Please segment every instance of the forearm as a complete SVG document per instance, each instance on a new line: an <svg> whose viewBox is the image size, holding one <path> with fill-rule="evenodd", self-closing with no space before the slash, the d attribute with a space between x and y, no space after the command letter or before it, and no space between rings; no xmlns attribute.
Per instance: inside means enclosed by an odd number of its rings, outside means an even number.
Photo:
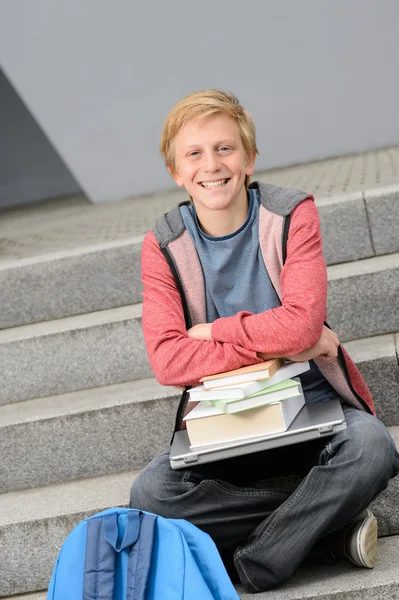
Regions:
<svg viewBox="0 0 399 600"><path fill-rule="evenodd" d="M162 385L175 386L188 386L196 385L203 376L214 374L261 362L256 353L232 344L209 341L197 341L181 335L177 335L166 338L154 343L150 338L146 337L147 351L151 366L157 379Z"/></svg>
<svg viewBox="0 0 399 600"><path fill-rule="evenodd" d="M288 356L299 353L312 347L320 337L324 320L324 315L307 314L297 306L285 306L258 314L242 312L232 317L215 321L212 326L211 336L213 340L240 345L249 350L262 353L268 357Z"/></svg>

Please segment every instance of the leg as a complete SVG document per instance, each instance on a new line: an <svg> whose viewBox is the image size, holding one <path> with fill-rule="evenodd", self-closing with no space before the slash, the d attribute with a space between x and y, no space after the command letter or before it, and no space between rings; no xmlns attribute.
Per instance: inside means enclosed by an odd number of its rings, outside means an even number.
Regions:
<svg viewBox="0 0 399 600"><path fill-rule="evenodd" d="M168 449L155 459L142 471L133 484L131 490L131 507L144 510L169 518L185 518L210 535L220 550L234 547L247 538L251 531L287 499L292 489L288 490L280 485L275 489L257 489L251 485L258 470L259 461L264 453L222 461L185 470L171 470ZM266 454L270 464L267 470L269 475L280 471L278 464L287 464L288 460L276 459L276 453L270 451Z"/></svg>
<svg viewBox="0 0 399 600"><path fill-rule="evenodd" d="M295 571L317 540L328 533L341 527L371 502L374 497L387 486L389 479L399 473L399 457L392 439L383 424L377 419L368 414L350 407L344 407L347 429L330 438L320 454L318 464L312 468L294 492L273 514L268 517L254 530L246 541L235 553L235 565L242 582L249 591L256 592L271 588L287 580Z"/></svg>

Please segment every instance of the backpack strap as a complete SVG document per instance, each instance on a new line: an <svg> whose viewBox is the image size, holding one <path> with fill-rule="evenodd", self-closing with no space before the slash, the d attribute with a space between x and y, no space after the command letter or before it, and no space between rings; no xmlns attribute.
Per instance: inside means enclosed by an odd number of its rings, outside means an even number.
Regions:
<svg viewBox="0 0 399 600"><path fill-rule="evenodd" d="M127 585L126 600L145 600L148 579L150 574L152 554L154 544L157 516L152 514L148 514L140 513L140 536L138 542L130 548L128 562Z"/></svg>
<svg viewBox="0 0 399 600"><path fill-rule="evenodd" d="M128 549L128 556L126 586L126 600L145 600L146 589L150 571L153 546L155 537L156 515L146 514L132 508L124 514L110 513L98 518L89 519L87 523L86 552L84 573L83 600L108 600L114 597L114 592L116 581L116 571L121 565L121 559L118 555ZM120 526L126 520L125 527Z"/></svg>
<svg viewBox="0 0 399 600"><path fill-rule="evenodd" d="M83 600L107 600L113 596L115 581L115 571L116 553L114 549L106 540L104 536L102 517L88 520L87 525L86 550L83 591Z"/></svg>

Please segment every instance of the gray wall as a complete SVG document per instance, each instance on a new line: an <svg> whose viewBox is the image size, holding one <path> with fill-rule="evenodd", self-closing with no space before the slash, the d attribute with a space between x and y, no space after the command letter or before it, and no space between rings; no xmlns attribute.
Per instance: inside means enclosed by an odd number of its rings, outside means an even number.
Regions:
<svg viewBox="0 0 399 600"><path fill-rule="evenodd" d="M184 0L141 2L130 0L34 0L3 0L0 4L0 62L16 88L76 178L92 200L98 202L156 190L172 184L157 153L160 132L164 118L174 103L189 92L216 86L233 91L253 114L257 127L261 154L257 166L261 169L399 143L398 105L399 5L398 0L205 0L195 3Z"/></svg>
<svg viewBox="0 0 399 600"><path fill-rule="evenodd" d="M15 91L0 69L0 208L22 204L66 194L78 193L80 188Z"/></svg>

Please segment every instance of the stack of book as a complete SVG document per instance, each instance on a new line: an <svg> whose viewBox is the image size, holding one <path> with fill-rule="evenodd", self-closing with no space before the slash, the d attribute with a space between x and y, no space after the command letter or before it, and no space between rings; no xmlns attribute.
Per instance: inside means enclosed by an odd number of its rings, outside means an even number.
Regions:
<svg viewBox="0 0 399 600"><path fill-rule="evenodd" d="M228 372L205 377L201 379L202 385L189 390L189 401L199 403L184 417L191 448L197 448L286 431L305 403L300 380L297 376L311 368L308 362L294 363L275 358L271 360Z"/></svg>

